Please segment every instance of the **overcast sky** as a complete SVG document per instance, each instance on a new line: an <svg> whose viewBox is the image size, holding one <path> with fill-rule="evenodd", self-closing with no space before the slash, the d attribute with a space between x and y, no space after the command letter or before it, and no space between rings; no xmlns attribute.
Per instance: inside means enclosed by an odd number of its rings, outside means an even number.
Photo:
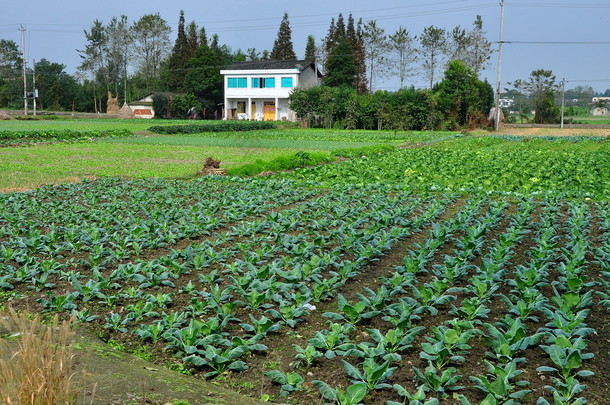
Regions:
<svg viewBox="0 0 610 405"><path fill-rule="evenodd" d="M390 35L401 24L414 35L419 35L425 27L432 25L450 30L457 25L470 29L477 15L481 15L489 39L497 50L500 27L500 0L384 0L372 1L350 0L269 0L195 1L39 0L21 1L3 1L0 16L0 38L21 43L20 24L25 27L26 58L30 61L45 58L50 61L65 64L67 73L74 73L81 60L76 49L85 49L85 36L82 30L89 30L95 18L107 23L114 16L126 15L131 23L146 14L159 12L172 28L172 44L175 38L180 9L184 10L186 22L194 21L205 28L209 36L217 32L221 43L229 45L233 50L253 48L271 50L283 13L288 13L292 31L293 44L298 58L303 57L307 35L314 35L318 43L326 34L331 18L343 13L345 17L351 12L355 19L374 20ZM568 82L565 88L572 88L578 85L591 85L595 91L603 91L610 88L610 36L608 32L610 16L610 0L505 0L504 41L513 41L503 46L502 83L527 78L533 69L551 69L558 79L565 78ZM497 71L497 54L493 54L489 68L483 74L495 87ZM398 85L395 79L375 82L375 89L397 90ZM418 87L426 87L426 80L421 75L410 79L410 83ZM543 42L543 44L526 44L517 42Z"/></svg>

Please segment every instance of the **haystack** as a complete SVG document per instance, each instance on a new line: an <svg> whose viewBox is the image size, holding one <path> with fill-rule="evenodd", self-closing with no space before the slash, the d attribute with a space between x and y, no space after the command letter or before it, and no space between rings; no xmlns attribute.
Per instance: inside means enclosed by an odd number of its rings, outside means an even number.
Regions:
<svg viewBox="0 0 610 405"><path fill-rule="evenodd" d="M135 116L132 109L125 103L121 108L118 113L118 117L121 119L131 119L135 118Z"/></svg>
<svg viewBox="0 0 610 405"><path fill-rule="evenodd" d="M216 160L214 159L210 156L211 157L207 157L205 161L202 169L201 172L202 175L226 175L226 169L221 169L220 166L220 160Z"/></svg>

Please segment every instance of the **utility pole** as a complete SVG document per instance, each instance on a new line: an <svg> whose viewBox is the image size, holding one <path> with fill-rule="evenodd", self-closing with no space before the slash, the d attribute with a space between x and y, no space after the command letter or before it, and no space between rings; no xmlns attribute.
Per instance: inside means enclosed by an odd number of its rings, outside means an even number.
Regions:
<svg viewBox="0 0 610 405"><path fill-rule="evenodd" d="M28 116L28 107L27 90L26 67L25 41L25 33L26 29L21 24L19 31L21 31L21 41L22 57L23 79L23 85L24 107L24 115Z"/></svg>
<svg viewBox="0 0 610 405"><path fill-rule="evenodd" d="M500 30L498 46L498 56L497 79L496 98L495 111L496 115L494 124L495 128L495 132L499 130L500 120L501 115L500 112L500 98L501 76L502 48L503 42L503 36L504 14L504 0L501 0L501 11Z"/></svg>
<svg viewBox="0 0 610 405"><path fill-rule="evenodd" d="M565 85L566 81L564 77L562 80L562 96L561 115L561 123L560 128L564 128L564 119L565 99Z"/></svg>
<svg viewBox="0 0 610 405"><path fill-rule="evenodd" d="M36 116L37 98L38 94L37 93L36 85L35 72L35 58L33 61L33 70L32 74L33 86L32 99L33 97L33 115Z"/></svg>

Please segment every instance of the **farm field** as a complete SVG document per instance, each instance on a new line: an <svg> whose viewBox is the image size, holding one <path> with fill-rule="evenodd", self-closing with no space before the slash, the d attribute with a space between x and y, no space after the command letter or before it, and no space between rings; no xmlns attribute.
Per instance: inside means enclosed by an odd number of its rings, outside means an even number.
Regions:
<svg viewBox="0 0 610 405"><path fill-rule="evenodd" d="M0 194L0 304L36 312L74 314L103 338L134 352L144 350L159 362L234 389L258 399L287 403L533 404L605 404L610 387L608 326L610 322L610 178L609 141L602 139L527 140L513 136L438 138L431 143L411 142L418 146L260 178L206 177L192 180L99 178L78 183L42 187L26 192Z"/></svg>
<svg viewBox="0 0 610 405"><path fill-rule="evenodd" d="M26 131L42 131L51 139L13 139L5 140L7 147L0 147L0 185L0 191L21 191L47 184L109 176L119 176L133 178L146 178L151 177L191 179L198 175L207 156L212 156L220 160L223 168L229 169L251 163L257 160L270 161L274 159L293 155L300 151L315 152L322 156L330 156L330 151L363 147L380 144L407 144L431 141L454 137L456 133L388 133L369 131L356 131L348 132L290 129L277 129L242 132L227 132L172 135L158 135L145 130L151 126L150 121L143 125L141 121L85 120L63 120L59 121L34 121L31 128L24 126L31 121L0 121L0 146L3 132L12 135ZM71 141L78 136L79 131L87 131L84 140ZM96 136L115 130L115 135L103 139ZM177 122L163 121L161 126L169 126ZM136 136L128 135L136 131Z"/></svg>

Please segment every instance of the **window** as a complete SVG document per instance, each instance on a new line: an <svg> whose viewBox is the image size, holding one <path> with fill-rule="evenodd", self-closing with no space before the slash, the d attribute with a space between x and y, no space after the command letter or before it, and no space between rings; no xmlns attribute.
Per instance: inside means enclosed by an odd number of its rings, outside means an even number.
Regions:
<svg viewBox="0 0 610 405"><path fill-rule="evenodd" d="M264 87L267 88L274 88L275 86L275 78L265 78L264 81Z"/></svg>
<svg viewBox="0 0 610 405"><path fill-rule="evenodd" d="M291 77L282 77L281 80L281 87L284 88L292 88L293 86L293 78Z"/></svg>
<svg viewBox="0 0 610 405"><path fill-rule="evenodd" d="M227 83L227 87L230 88L247 88L247 78L243 77L239 78L233 78L228 78Z"/></svg>
<svg viewBox="0 0 610 405"><path fill-rule="evenodd" d="M266 77L268 78L252 78L251 81L252 88L275 88L275 78L271 77Z"/></svg>

